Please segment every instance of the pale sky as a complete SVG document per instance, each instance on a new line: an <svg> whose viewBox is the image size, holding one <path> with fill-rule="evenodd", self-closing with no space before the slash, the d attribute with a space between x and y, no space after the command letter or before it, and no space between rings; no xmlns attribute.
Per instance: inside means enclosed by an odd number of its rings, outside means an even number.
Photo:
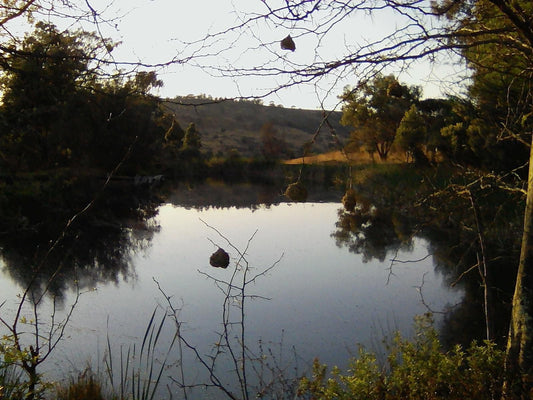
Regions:
<svg viewBox="0 0 533 400"><path fill-rule="evenodd" d="M226 65L251 67L263 64L280 66L297 63L302 65L344 54L348 45L354 48L382 37L386 37L403 23L398 17L389 13L382 13L376 16L358 15L338 25L328 35L327 40L319 43L314 37L296 38L296 52L280 50L279 41L289 34L298 37L298 26L279 26L269 22L260 21L239 34L225 36L211 48L224 51L211 57L201 58L182 64L159 69L158 75L164 82L164 87L157 93L165 97L192 94L207 94L216 97L228 97L260 95L283 83L284 77L214 77L204 66L222 66ZM208 33L214 34L238 23L245 13L264 13L266 9L262 0L116 0L112 3L104 0L90 0L93 7L109 18L118 18L111 26L100 26L102 33L122 43L113 53L117 60L140 61L152 64L166 62L174 57L179 59L192 54L190 49L183 53L184 43L200 39ZM338 102L337 96L341 94L344 86L356 84L358 80L355 75L338 80L334 77L323 79L316 85L302 85L281 91L264 99L265 104L272 102L288 107L309 108L319 108L322 100L327 108L333 108ZM440 97L448 93L456 93L457 89L449 83L458 73L464 73L459 66L455 66L447 54L439 59L437 64L419 63L400 73L399 78L402 83L422 85L424 97ZM398 71L390 70L384 71L398 75ZM88 25L87 30L95 29Z"/></svg>

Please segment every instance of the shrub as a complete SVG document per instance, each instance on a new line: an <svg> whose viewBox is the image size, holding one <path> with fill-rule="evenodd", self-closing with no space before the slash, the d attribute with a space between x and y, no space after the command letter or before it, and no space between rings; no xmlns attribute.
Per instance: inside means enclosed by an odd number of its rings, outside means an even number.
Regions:
<svg viewBox="0 0 533 400"><path fill-rule="evenodd" d="M341 400L346 399L384 400L403 399L417 400L458 399L481 400L500 397L503 377L504 352L488 341L481 344L473 343L465 350L458 346L448 351L444 351L438 338L431 316L425 315L416 319L414 340L406 340L397 333L389 346L389 354L386 365L380 367L375 355L361 348L357 359L352 360L348 372L344 373L335 367L327 377L327 367L315 359L311 377L305 377L300 381L299 394L303 399Z"/></svg>

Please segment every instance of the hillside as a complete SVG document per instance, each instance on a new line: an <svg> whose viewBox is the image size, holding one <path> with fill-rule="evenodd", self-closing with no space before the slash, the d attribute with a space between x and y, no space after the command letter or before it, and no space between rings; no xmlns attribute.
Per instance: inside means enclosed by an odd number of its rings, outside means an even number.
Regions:
<svg viewBox="0 0 533 400"><path fill-rule="evenodd" d="M165 105L173 113L184 130L193 121L202 137L203 152L210 152L214 155L226 155L235 148L242 156L261 156L261 141L260 136L261 128L267 123L272 123L279 137L287 143L286 158L298 157L303 154L304 145L311 140L321 123L323 114L318 110L303 110L271 105L267 106L251 101L234 101L230 100L217 102L204 97L186 96L167 101ZM322 153L339 149L339 145L335 141L327 126L323 126L312 149L312 153ZM350 129L340 124L341 112L336 112L330 118L330 122L336 133L341 143L345 144L348 137Z"/></svg>

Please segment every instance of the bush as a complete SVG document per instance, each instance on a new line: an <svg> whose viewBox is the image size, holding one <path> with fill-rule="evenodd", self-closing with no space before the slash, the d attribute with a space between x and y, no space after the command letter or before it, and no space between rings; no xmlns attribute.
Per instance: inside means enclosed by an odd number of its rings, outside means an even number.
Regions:
<svg viewBox="0 0 533 400"><path fill-rule="evenodd" d="M315 360L311 377L302 379L300 383L299 394L303 399L391 400L396 399L426 400L441 399L451 400L458 399L482 400L500 397L503 378L504 352L490 342L480 344L474 343L465 351L458 345L448 352L443 351L430 315L417 317L414 340L408 340L396 335L389 347L389 355L385 366L380 366L374 354L361 349L357 359L352 360L347 372L343 373L335 367L327 377L327 367Z"/></svg>

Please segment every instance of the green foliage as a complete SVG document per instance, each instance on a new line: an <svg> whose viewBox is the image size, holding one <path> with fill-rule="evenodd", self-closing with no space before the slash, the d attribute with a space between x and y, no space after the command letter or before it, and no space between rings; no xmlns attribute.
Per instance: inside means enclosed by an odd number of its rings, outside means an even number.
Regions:
<svg viewBox="0 0 533 400"><path fill-rule="evenodd" d="M0 165L11 171L35 171L62 167L111 170L124 158L123 172L133 174L147 174L160 171L159 165L170 145L181 140L182 134L179 124L162 109L158 99L149 95L150 91L163 85L154 72L142 71L128 77L120 75L110 77L100 70L98 62L102 54L113 50L114 44L93 33L81 31L59 31L53 24L37 23L34 32L26 37L21 43L14 41L10 45L17 51L11 51L1 67L2 105L0 109Z"/></svg>
<svg viewBox="0 0 533 400"><path fill-rule="evenodd" d="M141 93L147 87L138 87L135 76L125 81L118 79L106 82L94 96L89 96L88 113L89 117L85 128L89 141L86 150L81 156L89 166L107 170L112 169L123 157L127 156L127 160L123 168L123 172L131 174L147 174L156 169L155 165L164 150L164 140L165 134L172 125L172 118L164 118L165 113L161 108L157 100ZM153 84L158 85L154 75L150 77L154 80Z"/></svg>
<svg viewBox="0 0 533 400"><path fill-rule="evenodd" d="M350 139L359 146L372 153L377 152L381 159L385 160L395 139L396 131L405 113L409 108L420 97L420 88L401 85L393 75L386 76L378 75L372 81L363 83L354 89L346 88L342 96L344 103L342 110L343 114L341 124L353 126L354 130Z"/></svg>
<svg viewBox="0 0 533 400"><path fill-rule="evenodd" d="M342 373L338 368L334 368L328 377L327 367L315 360L311 377L306 377L301 380L299 389L301 398L330 400L337 399L393 400L400 399L420 400L455 399L483 400L500 397L503 380L503 370L504 352L498 349L490 342L479 344L474 343L466 350L458 346L449 351L443 351L436 330L432 327L432 318L428 315L417 318L415 326L415 336L411 341L396 335L390 345L387 366L380 366L374 354L361 349L358 358L351 361L351 365L346 373Z"/></svg>
<svg viewBox="0 0 533 400"><path fill-rule="evenodd" d="M505 123L506 117L502 116L504 111L500 109L500 117L498 117L498 111L481 105L469 99L450 98L449 103L450 109L447 113L447 117L443 119L440 130L442 143L439 147L449 158L461 163L492 170L507 170L524 164L527 160L528 148L523 143L523 139L520 138L528 127L512 128L514 130L511 136L507 136L504 132L511 128Z"/></svg>
<svg viewBox="0 0 533 400"><path fill-rule="evenodd" d="M43 394L50 386L47 382L43 381L41 375L36 372L36 366L41 362L40 356L31 346L27 347L21 347L19 343L19 337L12 335L3 335L0 340L0 399L9 399L13 400L25 398L30 400L42 398ZM20 323L23 324L29 323L22 317Z"/></svg>
<svg viewBox="0 0 533 400"><path fill-rule="evenodd" d="M14 168L39 168L52 166L58 163L63 163L72 156L72 129L65 122L72 119L72 115L81 115L77 109L80 94L95 80L95 72L90 68L91 56L95 56L101 49L99 40L96 35L84 32L59 32L53 24L37 23L34 33L25 37L22 43L14 42L9 44L19 50L11 52L2 65L3 73L0 80L2 91L2 117L4 128L0 135L0 152L6 155Z"/></svg>
<svg viewBox="0 0 533 400"><path fill-rule="evenodd" d="M172 119L170 126L165 132L163 136L163 148L162 157L157 158L162 162L165 174L174 178L193 179L198 179L205 177L207 164L201 151L202 145L202 138L196 127L195 123L190 123L184 133L177 121L167 115L166 118Z"/></svg>
<svg viewBox="0 0 533 400"><path fill-rule="evenodd" d="M496 2L484 0L453 3L447 0L434 3L439 10L447 10L446 15L455 34L454 41L463 49L462 53L471 72L471 83L468 89L468 99L471 103L470 109L455 109L461 120L452 122L457 127L458 122L462 124L462 130L452 128L446 131L467 146L454 149L455 154L462 156L459 161L494 170L509 170L526 163L529 156L529 143L533 127L532 120L523 125L523 116L531 112L532 106L531 65L531 39L524 34L524 28L530 32L531 27L516 22L521 18L532 15L533 9L531 1L523 0L512 1L512 7L506 11ZM464 135L462 139L457 138L458 134Z"/></svg>
<svg viewBox="0 0 533 400"><path fill-rule="evenodd" d="M415 105L412 105L408 111L405 114L400 123L396 133L395 142L403 151L412 153L422 145L426 140L427 131L424 118Z"/></svg>
<svg viewBox="0 0 533 400"><path fill-rule="evenodd" d="M2 348L0 346L0 399L19 400L25 397L27 386L23 382L20 371L16 369L16 367L4 360Z"/></svg>

